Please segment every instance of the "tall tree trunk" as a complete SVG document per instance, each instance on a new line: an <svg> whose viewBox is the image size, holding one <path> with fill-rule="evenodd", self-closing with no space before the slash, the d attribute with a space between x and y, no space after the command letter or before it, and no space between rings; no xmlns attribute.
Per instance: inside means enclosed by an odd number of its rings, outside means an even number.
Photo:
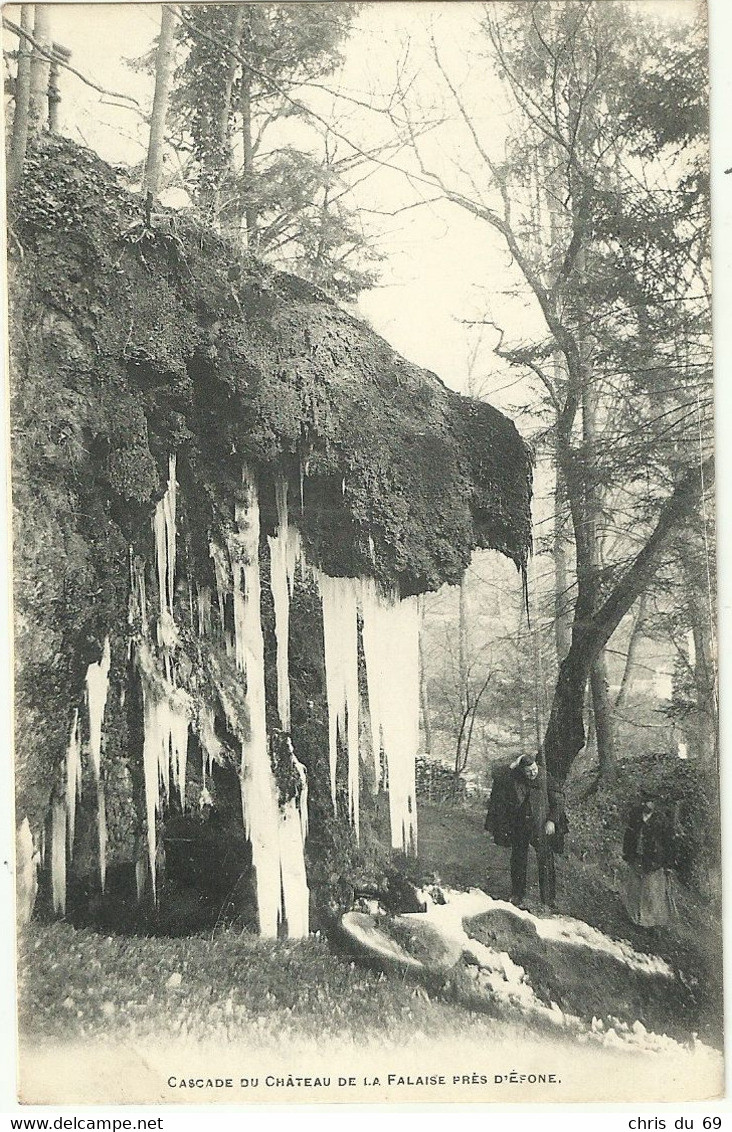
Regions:
<svg viewBox="0 0 732 1132"><path fill-rule="evenodd" d="M223 93L217 116L214 166L209 172L211 184L209 206L214 217L218 214L221 203L221 193L222 185L231 167L231 116L233 88L237 72L241 64L238 55L240 50L245 16L245 7L238 3L233 10L233 19L229 41L231 52L227 53L225 59L226 72ZM235 204L234 209L234 229L239 227L239 215Z"/></svg>
<svg viewBox="0 0 732 1132"><path fill-rule="evenodd" d="M57 56L51 62L49 75L48 98L48 118L49 132L53 134L58 134L59 130L59 113L58 108L61 101L59 87L59 62ZM54 55L56 56L56 48L54 45Z"/></svg>
<svg viewBox="0 0 732 1132"><path fill-rule="evenodd" d="M518 712L519 749L523 754L527 751L527 732L524 705L524 681L523 648L524 610L520 605L518 615L518 621L516 635L516 647L515 651L517 684L519 691L517 707Z"/></svg>
<svg viewBox="0 0 732 1132"><path fill-rule="evenodd" d="M586 740L583 758L586 760L586 764L591 767L597 758L597 752L596 731L591 689L588 689L585 698L585 715L587 719L586 734Z"/></svg>
<svg viewBox="0 0 732 1132"><path fill-rule="evenodd" d="M21 34L19 41L19 46L15 93L15 104L11 145L8 163L8 176L7 187L8 193L12 193L21 183L29 133L29 115L31 64L31 49L29 41ZM21 8L20 25L22 31L32 35L33 5L24 3Z"/></svg>
<svg viewBox="0 0 732 1132"><path fill-rule="evenodd" d="M612 703L610 698L606 656L603 648L591 668L590 678L599 772L601 778L606 781L611 781L615 774L615 754L614 727L612 715Z"/></svg>
<svg viewBox="0 0 732 1132"><path fill-rule="evenodd" d="M38 46L33 48L30 71L29 117L29 131L31 136L38 137L48 124L48 92L52 41L49 5L36 3L33 36ZM41 54L37 47L42 48L47 54Z"/></svg>
<svg viewBox="0 0 732 1132"><path fill-rule="evenodd" d="M67 62L71 57L72 52L60 44L53 43L52 48L54 57L50 65L48 96L49 122L49 129L52 134L58 134L60 130L60 116L59 109L61 102L60 80L61 64Z"/></svg>
<svg viewBox="0 0 732 1132"><path fill-rule="evenodd" d="M162 6L161 25L156 56L155 87L148 149L143 186L144 193L155 199L159 191L163 160L165 129L170 91L173 57L173 45L175 20L172 7L164 2Z"/></svg>
<svg viewBox="0 0 732 1132"><path fill-rule="evenodd" d="M585 741L583 717L584 694L592 665L614 631L653 577L670 541L695 508L699 506L702 476L706 487L711 487L714 479L714 466L711 458L700 468L692 469L684 476L662 508L653 532L628 569L598 609L584 613L585 598L581 591L577 598L580 617L575 619L570 650L561 666L544 741L545 758L550 771L563 782Z"/></svg>
<svg viewBox="0 0 732 1132"><path fill-rule="evenodd" d="M623 674L618 694L615 700L614 710L620 710L626 702L632 684L635 668L635 662L638 648L642 635L642 631L646 612L647 596L644 592L640 597L636 614L631 631Z"/></svg>
<svg viewBox="0 0 732 1132"><path fill-rule="evenodd" d="M242 79L241 102L244 164L243 171L243 193L246 247L251 251L256 251L259 242L258 221L258 211L254 197L255 184L251 100L251 75L245 67Z"/></svg>

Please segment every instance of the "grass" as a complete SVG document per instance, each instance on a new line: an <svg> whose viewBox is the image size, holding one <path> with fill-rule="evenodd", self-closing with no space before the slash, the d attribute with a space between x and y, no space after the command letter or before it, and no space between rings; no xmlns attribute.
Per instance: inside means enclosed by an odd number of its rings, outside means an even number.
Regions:
<svg viewBox="0 0 732 1132"><path fill-rule="evenodd" d="M399 972L382 973L354 963L350 956L319 936L298 943L264 941L232 928L213 934L174 938L105 935L65 924L32 922L20 939L20 1029L35 1041L114 1038L124 1041L166 1036L226 1042L253 1040L259 1046L285 1046L321 1033L350 1042L377 1041L396 1046L421 1034L463 1037L474 1032L476 1041L501 1040L508 1023L470 1009L459 1000L458 980L442 980L426 989ZM587 970L586 978L602 984L582 993L582 981L564 955L547 956L540 947L527 949L526 937L497 941L541 983L535 988L548 999L564 996L584 1013L616 1013L625 996L630 1014L637 1006L648 1024L679 1036L695 1031L713 1045L721 1038L721 959L719 935L690 912L678 929L651 937L628 922L618 897L592 866L567 856L559 860L559 911L580 917L614 937L628 939L637 949L661 954L683 977L643 999L617 971ZM479 886L495 897L507 897L510 887L507 851L497 849L482 830L482 811L424 806L420 810L420 858L413 870L422 875L437 872L445 884L458 887ZM528 1024L514 1021L520 1032L529 1033Z"/></svg>
<svg viewBox="0 0 732 1132"><path fill-rule="evenodd" d="M20 1027L35 1040L111 1039L136 1040L166 1036L233 1042L247 1037L264 1046L288 1045L320 1033L358 1043L377 1038L392 1046L420 1034L464 1035L466 1023L484 1038L495 1032L497 1022L444 999L433 1000L425 990L397 973L387 975L359 966L318 937L299 943L266 942L228 929L212 939L201 935L184 938L106 937L61 923L31 925L21 939Z"/></svg>

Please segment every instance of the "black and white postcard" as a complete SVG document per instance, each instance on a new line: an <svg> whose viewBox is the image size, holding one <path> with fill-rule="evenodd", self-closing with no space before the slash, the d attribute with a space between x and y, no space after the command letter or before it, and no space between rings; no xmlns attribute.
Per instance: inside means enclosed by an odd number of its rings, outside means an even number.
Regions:
<svg viewBox="0 0 732 1132"><path fill-rule="evenodd" d="M34 1105L703 1101L723 1096L722 890L707 10L695 0L544 0L259 3L29 4L3 6L14 789L19 1102Z"/></svg>

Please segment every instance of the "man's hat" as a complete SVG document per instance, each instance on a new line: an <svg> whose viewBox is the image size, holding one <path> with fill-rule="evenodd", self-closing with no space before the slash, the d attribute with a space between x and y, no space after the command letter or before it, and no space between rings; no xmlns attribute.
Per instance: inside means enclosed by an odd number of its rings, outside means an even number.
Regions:
<svg viewBox="0 0 732 1132"><path fill-rule="evenodd" d="M510 769L516 769L523 766L528 766L537 763L536 755L532 753L527 753L518 757L515 761L510 764Z"/></svg>

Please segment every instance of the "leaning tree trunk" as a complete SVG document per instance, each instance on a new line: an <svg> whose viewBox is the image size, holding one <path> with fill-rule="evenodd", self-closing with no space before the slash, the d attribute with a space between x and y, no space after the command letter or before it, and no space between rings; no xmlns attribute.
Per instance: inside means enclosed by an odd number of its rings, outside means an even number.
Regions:
<svg viewBox="0 0 732 1132"><path fill-rule="evenodd" d="M21 34L19 44L15 91L15 101L11 145L8 161L7 190L11 194L21 183L29 133L29 114L31 63L31 48L29 40ZM21 8L20 21L21 31L32 35L33 5L23 4Z"/></svg>
<svg viewBox="0 0 732 1132"><path fill-rule="evenodd" d="M624 575L615 585L601 606L592 613L575 620L570 650L560 668L549 720L544 739L544 749L547 766L556 779L564 781L585 741L583 717L584 694L593 664L616 628L654 576L670 542L681 525L699 504L702 482L709 488L714 481L714 464L710 456L701 467L690 470L679 483L662 508L653 532ZM583 594L579 593L578 602L581 611Z"/></svg>
<svg viewBox="0 0 732 1132"><path fill-rule="evenodd" d="M147 158L143 186L143 192L154 200L159 192L162 169L165 129L170 91L173 60L174 32L175 21L172 7L164 3L162 7L161 25L156 56L155 85Z"/></svg>
<svg viewBox="0 0 732 1132"><path fill-rule="evenodd" d="M605 650L601 649L591 668L590 679L599 773L601 779L611 781L615 774L615 758L614 725L612 714L613 707L609 691L609 683Z"/></svg>

